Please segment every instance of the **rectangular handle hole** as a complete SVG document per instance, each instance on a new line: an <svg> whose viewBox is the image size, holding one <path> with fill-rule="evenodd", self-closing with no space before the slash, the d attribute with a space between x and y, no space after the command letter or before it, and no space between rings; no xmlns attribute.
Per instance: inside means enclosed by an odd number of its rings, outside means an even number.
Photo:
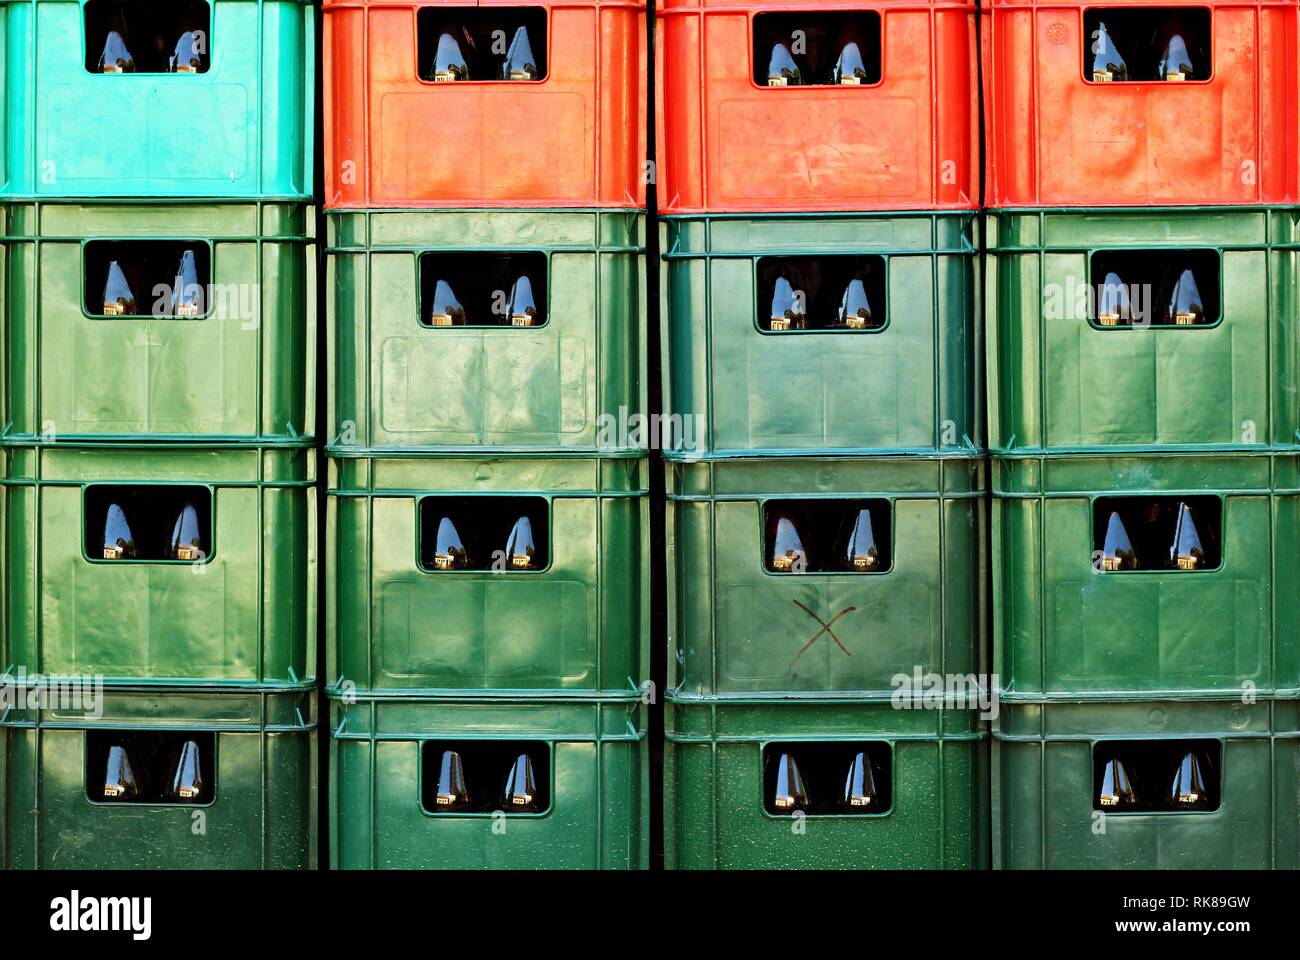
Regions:
<svg viewBox="0 0 1300 960"><path fill-rule="evenodd" d="M1139 7L1109 6L1084 10L1083 58L1085 82L1095 83L1207 81L1212 75L1211 10L1201 7ZM1171 151L1178 151L1177 142L1163 145Z"/></svg>
<svg viewBox="0 0 1300 960"><path fill-rule="evenodd" d="M417 15L418 74L421 80L438 83L468 81L539 81L545 79L548 71L547 28L547 10L541 7L455 6L420 6ZM445 160L452 163L472 159L456 157L456 144L444 144L444 148L452 153Z"/></svg>
<svg viewBox="0 0 1300 960"><path fill-rule="evenodd" d="M1217 739L1160 739L1156 740L1098 741L1093 748L1093 809L1108 813L1209 812L1219 809L1221 798L1222 745Z"/></svg>
<svg viewBox="0 0 1300 960"><path fill-rule="evenodd" d="M1217 251L1206 249L1172 250L1097 250L1090 257L1090 321L1104 330L1151 326L1181 328L1212 326L1219 321L1221 313L1220 286L1220 256Z"/></svg>
<svg viewBox="0 0 1300 960"><path fill-rule="evenodd" d="M420 567L427 572L488 571L499 573L520 573L545 570L549 564L549 510L546 498L525 496L432 496L421 499L419 510Z"/></svg>
<svg viewBox="0 0 1300 960"><path fill-rule="evenodd" d="M875 10L837 10L828 11L768 12L756 14L753 19L753 80L756 85L768 87L812 86L866 86L878 83L882 75L881 16ZM770 131L774 149L780 149L781 130L775 129Z"/></svg>
<svg viewBox="0 0 1300 960"><path fill-rule="evenodd" d="M105 74L146 73L200 74L208 71L211 55L211 14L209 4L203 0L130 0L124 3L113 0L87 0L84 6L85 68L88 72ZM195 137L195 149L202 149L200 134L184 129L184 118L177 118L178 135ZM113 143L104 143L102 149L112 151Z"/></svg>
<svg viewBox="0 0 1300 960"><path fill-rule="evenodd" d="M1106 573L1137 571L1193 572L1219 569L1222 562L1222 500L1216 496L1123 496L1098 498L1093 505L1093 551L1094 569Z"/></svg>
<svg viewBox="0 0 1300 960"><path fill-rule="evenodd" d="M106 562L170 562L201 563L211 558L215 549L212 533L212 491L204 486L99 484L86 487L84 495L85 555L92 560Z"/></svg>
<svg viewBox="0 0 1300 960"><path fill-rule="evenodd" d="M760 330L771 332L845 331L858 332L877 332L886 326L886 266L884 257L873 255L785 257L762 257L757 260L757 323Z"/></svg>
<svg viewBox="0 0 1300 960"><path fill-rule="evenodd" d="M550 810L550 745L542 741L516 740L432 740L422 745L421 801L424 813L434 815L488 815L498 812L517 815L544 814Z"/></svg>
<svg viewBox="0 0 1300 960"><path fill-rule="evenodd" d="M167 317L179 319L199 319L209 315L211 284L211 248L205 240L90 240L83 247L83 284L84 310L92 317L122 318Z"/></svg>
<svg viewBox="0 0 1300 960"><path fill-rule="evenodd" d="M429 327L540 327L546 324L548 317L547 284L547 256L540 251L523 251L506 253L424 253L420 258L421 311L420 322Z"/></svg>
<svg viewBox="0 0 1300 960"><path fill-rule="evenodd" d="M762 753L764 809L771 815L790 815L800 811L807 815L873 816L888 813L892 808L892 751L888 743L873 741L848 742L825 741L821 742L778 742L765 745Z"/></svg>
<svg viewBox="0 0 1300 960"><path fill-rule="evenodd" d="M875 574L888 572L892 568L891 503L884 499L843 500L805 499L768 500L764 505L764 566L769 572L782 574L825 573Z"/></svg>
<svg viewBox="0 0 1300 960"><path fill-rule="evenodd" d="M86 794L89 801L96 804L207 805L215 800L215 736L213 732L171 731L91 730L86 733Z"/></svg>

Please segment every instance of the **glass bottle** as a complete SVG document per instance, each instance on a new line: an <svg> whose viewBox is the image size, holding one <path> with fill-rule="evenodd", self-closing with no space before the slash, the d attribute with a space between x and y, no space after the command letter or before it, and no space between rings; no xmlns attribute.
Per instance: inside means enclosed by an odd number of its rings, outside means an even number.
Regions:
<svg viewBox="0 0 1300 960"><path fill-rule="evenodd" d="M1157 69L1157 77L1160 81L1177 82L1199 79L1187 39L1190 35L1176 17L1170 21L1163 33L1162 53Z"/></svg>
<svg viewBox="0 0 1300 960"><path fill-rule="evenodd" d="M444 32L439 35L433 68L433 82L457 82L471 79L468 65L459 43L451 32Z"/></svg>
<svg viewBox="0 0 1300 960"><path fill-rule="evenodd" d="M1168 556L1168 565L1171 569L1184 570L1192 570L1203 569L1206 564L1205 552L1194 511L1186 502L1179 502L1176 509L1175 532Z"/></svg>
<svg viewBox="0 0 1300 960"><path fill-rule="evenodd" d="M1097 321L1100 326L1110 327L1131 324L1133 317L1128 286L1118 274L1112 271L1106 273L1098 298Z"/></svg>
<svg viewBox="0 0 1300 960"><path fill-rule="evenodd" d="M192 562L204 559L203 541L198 512L193 504L188 503L183 506L175 521L167 552L167 559Z"/></svg>
<svg viewBox="0 0 1300 960"><path fill-rule="evenodd" d="M858 508L848 525L846 533L842 536L838 559L843 569L852 572L870 572L880 570L883 565L881 552L874 534L871 511L866 508Z"/></svg>
<svg viewBox="0 0 1300 960"><path fill-rule="evenodd" d="M110 30L107 35L102 53L98 63L99 73L109 74L132 73L136 72L136 65L134 59L127 46L123 33L117 30Z"/></svg>
<svg viewBox="0 0 1300 960"><path fill-rule="evenodd" d="M183 252L175 273L174 286L171 292L171 304L170 315L179 318L194 318L202 316L204 312L204 291L200 284L195 254L193 250L187 248Z"/></svg>
<svg viewBox="0 0 1300 960"><path fill-rule="evenodd" d="M1117 809L1136 806L1137 800L1131 779L1123 762L1117 758L1112 758L1105 764L1100 792L1098 798L1098 808L1105 810Z"/></svg>
<svg viewBox="0 0 1300 960"><path fill-rule="evenodd" d="M770 807L779 812L791 812L795 810L806 810L811 802L801 773L793 754L781 753L777 761L776 783Z"/></svg>
<svg viewBox="0 0 1300 960"><path fill-rule="evenodd" d="M471 564L470 555L452 517L448 515L444 515L439 518L434 548L433 565L435 570L468 569Z"/></svg>
<svg viewBox="0 0 1300 960"><path fill-rule="evenodd" d="M539 564L529 516L520 516L515 522L508 537L505 553L509 567L516 570L534 570L539 568Z"/></svg>
<svg viewBox="0 0 1300 960"><path fill-rule="evenodd" d="M799 66L788 48L782 43L778 43L773 46L769 60L767 83L769 87L799 86L803 84L803 77Z"/></svg>
<svg viewBox="0 0 1300 960"><path fill-rule="evenodd" d="M534 81L539 79L540 73L531 46L527 28L521 25L514 33L504 61L500 68L498 79L512 81Z"/></svg>
<svg viewBox="0 0 1300 960"><path fill-rule="evenodd" d="M1205 312L1201 295L1193 271L1185 268L1180 273L1173 286L1165 316L1166 322L1176 325L1193 325L1205 323Z"/></svg>
<svg viewBox="0 0 1300 960"><path fill-rule="evenodd" d="M1105 22L1099 22L1092 38L1091 78L1093 82L1121 82L1129 80L1127 65L1113 41Z"/></svg>
<svg viewBox="0 0 1300 960"><path fill-rule="evenodd" d="M462 757L458 751L445 750L441 752L435 798L435 806L439 812L449 812L466 809L470 804L470 797L464 774Z"/></svg>
<svg viewBox="0 0 1300 960"><path fill-rule="evenodd" d="M105 799L130 800L139 797L140 787L128 752L123 745L114 745L109 748L102 794Z"/></svg>
<svg viewBox="0 0 1300 960"><path fill-rule="evenodd" d="M174 73L194 74L202 72L203 67L203 61L200 44L196 33L192 31L185 31L180 36L169 59L167 72Z"/></svg>
<svg viewBox="0 0 1300 960"><path fill-rule="evenodd" d="M128 560L137 558L136 544L124 510L118 503L110 503L107 510L103 536L103 560Z"/></svg>
<svg viewBox="0 0 1300 960"><path fill-rule="evenodd" d="M1103 544L1101 562L1103 571L1108 572L1138 569L1138 559L1126 527L1118 511L1112 511L1109 516Z"/></svg>
<svg viewBox="0 0 1300 960"><path fill-rule="evenodd" d="M532 763L528 754L519 754L513 763L507 777L503 793L503 805L508 812L538 812L538 796Z"/></svg>
<svg viewBox="0 0 1300 960"><path fill-rule="evenodd" d="M527 275L520 275L512 286L507 311L512 326L535 326L540 324L539 313L534 299L531 281Z"/></svg>
<svg viewBox="0 0 1300 960"><path fill-rule="evenodd" d="M1195 750L1184 753L1175 772L1168 796L1170 807L1181 810L1193 810L1206 809L1210 806L1206 786L1204 764Z"/></svg>
<svg viewBox="0 0 1300 960"><path fill-rule="evenodd" d="M467 325L468 321L466 312L451 286L446 280L437 279L429 317L429 325L437 327L460 325Z"/></svg>
<svg viewBox="0 0 1300 960"><path fill-rule="evenodd" d="M874 779L873 767L865 752L857 752L853 759L846 778L842 800L843 807L854 812L873 812L880 802Z"/></svg>
<svg viewBox="0 0 1300 960"><path fill-rule="evenodd" d="M181 800L197 800L202 792L203 782L199 748L195 741L187 740L183 745L177 765L171 781L168 793L169 797Z"/></svg>
<svg viewBox="0 0 1300 960"><path fill-rule="evenodd" d="M769 329L775 331L803 330L806 326L806 307L801 292L796 291L788 278L783 275L776 278L771 304Z"/></svg>
<svg viewBox="0 0 1300 960"><path fill-rule="evenodd" d="M809 558L800 534L792 518L783 513L774 512L768 520L768 542L772 544L769 560L769 570L782 573L803 573L809 569Z"/></svg>
<svg viewBox="0 0 1300 960"><path fill-rule="evenodd" d="M873 316L864 281L859 278L854 278L847 285L842 295L836 318L836 326L849 329L864 329L873 326Z"/></svg>
<svg viewBox="0 0 1300 960"><path fill-rule="evenodd" d="M837 85L864 85L869 82L865 64L857 42L849 42L844 45L831 70L830 83Z"/></svg>
<svg viewBox="0 0 1300 960"><path fill-rule="evenodd" d="M133 316L138 315L137 301L125 271L118 260L111 260L108 267L103 296L103 316Z"/></svg>

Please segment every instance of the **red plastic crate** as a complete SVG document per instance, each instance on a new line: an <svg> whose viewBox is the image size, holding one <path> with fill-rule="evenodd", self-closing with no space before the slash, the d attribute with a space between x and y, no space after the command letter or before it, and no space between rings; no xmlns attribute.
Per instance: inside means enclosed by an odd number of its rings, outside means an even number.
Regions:
<svg viewBox="0 0 1300 960"><path fill-rule="evenodd" d="M1158 2L1035 2L1031 0L985 0L982 35L986 97L986 203L989 207L1262 204L1297 202L1297 121L1300 114L1296 0L1235 0L1205 4L1165 0ZM1084 11L1113 8L1195 8L1209 11L1212 76L1206 81L1091 83L1084 76Z"/></svg>
<svg viewBox="0 0 1300 960"><path fill-rule="evenodd" d="M644 3L603 0L584 2L537 2L533 0L463 0L456 2L411 3L405 0L324 0L325 201L327 207L638 207L644 205L646 54ZM520 83L472 81L437 83L419 78L417 13L428 8L527 7L545 9L547 74L542 81Z"/></svg>
<svg viewBox="0 0 1300 960"><path fill-rule="evenodd" d="M975 3L841 0L739 5L728 0L661 0L658 11L657 92L661 122L658 144L661 211L668 214L786 211L790 212L973 208L979 205L978 95ZM757 14L872 10L881 16L881 78L876 84L851 87L818 86L766 87L754 83L753 22Z"/></svg>

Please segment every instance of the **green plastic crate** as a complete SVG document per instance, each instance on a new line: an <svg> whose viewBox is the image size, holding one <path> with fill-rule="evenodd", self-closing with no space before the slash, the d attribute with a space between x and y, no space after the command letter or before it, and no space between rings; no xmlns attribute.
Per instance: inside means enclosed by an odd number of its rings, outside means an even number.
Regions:
<svg viewBox="0 0 1300 960"><path fill-rule="evenodd" d="M670 696L666 702L664 782L665 866L674 869L987 869L989 860L987 738L977 712L964 710L896 709L888 703L826 701L770 703L708 701L680 702ZM766 745L839 741L885 741L892 753L892 805L883 815L810 815L800 818L769 813L763 802L762 754Z"/></svg>
<svg viewBox="0 0 1300 960"><path fill-rule="evenodd" d="M98 719L68 708L12 711L0 717L0 866L5 869L162 870L195 869L314 869L316 865L316 694L309 692L260 692L230 693L105 691ZM104 731L191 731L216 735L212 800L205 804L92 803L88 798L88 778L104 771L88 771L87 736Z"/></svg>
<svg viewBox="0 0 1300 960"><path fill-rule="evenodd" d="M667 217L662 240L665 400L674 437L663 445L669 455L724 456L728 455L837 452L954 452L983 445L983 371L972 214L854 214ZM758 327L758 260L764 257L809 257L853 254L882 256L886 266L886 324L880 331L802 331L776 334Z"/></svg>
<svg viewBox="0 0 1300 960"><path fill-rule="evenodd" d="M649 771L643 712L639 701L544 702L502 698L467 697L460 699L359 699L350 704L333 700L330 790L330 852L332 869L644 869L648 863ZM532 741L547 751L550 801L545 813L528 815L428 813L421 802L422 743L448 739L462 741Z"/></svg>
<svg viewBox="0 0 1300 960"><path fill-rule="evenodd" d="M0 7L0 42L7 51L7 68L0 74L6 115L5 147L0 153L0 195L15 197L310 197L312 193L312 143L315 66L315 10L302 0L209 0L209 68L201 74L143 73L104 75L86 70L87 47L96 41L85 36L84 0L33 0Z"/></svg>
<svg viewBox="0 0 1300 960"><path fill-rule="evenodd" d="M315 431L315 360L316 356L314 218L312 207L297 203L41 202L0 205L6 368L1 372L4 439L16 442L199 438L221 440L297 443ZM85 305L101 292L87 287L104 281L87 279L97 240L187 240L210 257L212 282L202 318L92 316ZM151 289L138 289L138 310L151 313L155 298Z"/></svg>
<svg viewBox="0 0 1300 960"><path fill-rule="evenodd" d="M328 507L328 611L331 688L339 690L382 690L429 695L458 690L609 696L637 690L648 680L649 589L647 463L643 458L504 458L485 454L478 457L331 458ZM419 510L424 497L514 495L544 498L548 512L549 547L547 568L537 572L424 571L419 560Z"/></svg>
<svg viewBox="0 0 1300 960"><path fill-rule="evenodd" d="M986 460L972 456L947 457L734 459L666 464L668 582L670 646L669 687L683 696L776 696L791 691L889 697L897 674L982 672L986 614ZM885 498L891 510L892 564L886 572L869 574L807 572L799 575L769 573L764 564L764 509L767 501L787 499Z"/></svg>
<svg viewBox="0 0 1300 960"><path fill-rule="evenodd" d="M1 447L3 508L0 512L0 581L4 586L5 613L0 658L7 669L49 676L100 675L109 684L223 687L301 687L315 678L316 533L315 451L310 448L228 448L102 444L94 447ZM94 484L193 485L211 490L211 555L203 562L122 562L88 558L85 543L85 491Z"/></svg>
<svg viewBox="0 0 1300 960"><path fill-rule="evenodd" d="M1300 210L1241 209L1010 211L986 214L990 447L998 451L1063 452L1094 450L1295 448L1300 430L1300 337L1296 330ZM1206 326L1102 327L1090 319L1077 294L1091 282L1091 259L1098 250L1205 250L1219 257L1220 317Z"/></svg>
<svg viewBox="0 0 1300 960"><path fill-rule="evenodd" d="M993 819L995 866L1002 869L1298 869L1300 859L1300 700L1246 702L1237 701L1003 704L994 732ZM1114 740L1159 740L1211 739L1221 744L1220 801L1217 810L1198 812L1103 813L1094 809L1095 745Z"/></svg>
<svg viewBox="0 0 1300 960"><path fill-rule="evenodd" d="M476 211L330 212L328 221L327 320L329 338L331 451L347 453L413 449L565 450L610 453L649 445L634 433L646 406L645 361L644 213L629 211ZM542 253L547 264L545 324L534 327L432 327L421 323L420 257L427 253L495 253Z"/></svg>
<svg viewBox="0 0 1300 960"><path fill-rule="evenodd" d="M1210 457L1182 455L994 457L993 548L995 667L1005 698L1146 699L1167 695L1293 695L1300 690L1300 569L1293 560L1300 555L1300 456L1259 454ZM1094 502L1100 497L1214 495L1222 503L1222 564L1208 570L1093 572Z"/></svg>

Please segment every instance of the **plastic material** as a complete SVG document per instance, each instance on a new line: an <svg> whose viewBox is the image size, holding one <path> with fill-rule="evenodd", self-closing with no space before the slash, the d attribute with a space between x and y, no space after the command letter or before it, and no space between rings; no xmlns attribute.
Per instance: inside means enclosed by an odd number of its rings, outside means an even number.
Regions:
<svg viewBox="0 0 1300 960"><path fill-rule="evenodd" d="M993 816L995 867L1003 869L1096 869L1161 870L1298 869L1300 858L1300 700L1247 703L1234 701L1028 704L1002 704L994 733ZM1103 815L1094 808L1096 748L1116 739L1158 743L1204 738L1221 743L1221 767L1209 772L1222 782L1217 810L1197 812L1104 813L1104 834L1095 827ZM1173 767L1162 771L1172 784Z"/></svg>
<svg viewBox="0 0 1300 960"><path fill-rule="evenodd" d="M0 718L0 869L158 870L229 869L313 870L316 865L316 698L314 693L168 693L107 691L99 703L103 714L93 720L74 708L10 711ZM191 730L215 735L214 796L201 806L205 830L195 831L195 804L87 803L87 737L99 731Z"/></svg>
<svg viewBox="0 0 1300 960"><path fill-rule="evenodd" d="M649 857L649 766L640 701L544 702L469 697L434 701L406 699L333 702L330 791L330 856L333 869L645 869ZM549 809L543 813L430 813L422 804L422 748L424 741L452 739L489 745L494 741L531 742L550 766L540 773L550 785Z"/></svg>
<svg viewBox="0 0 1300 960"><path fill-rule="evenodd" d="M975 208L980 204L975 3L892 0L869 4L882 20L882 79L874 84L782 87L759 86L754 81L753 57L760 56L765 68L767 52L753 53L755 15L859 11L865 6L855 0L737 4L727 0L669 0L657 7L660 35L657 72L661 115L659 204L664 213Z"/></svg>
<svg viewBox="0 0 1300 960"><path fill-rule="evenodd" d="M402 449L584 450L611 453L646 444L633 436L634 416L645 409L645 365L644 218L640 214L587 212L340 213L329 216L328 319L332 365L330 398L331 452L348 453ZM421 254L429 252L534 252L547 260L545 323L539 326L430 326L422 322Z"/></svg>
<svg viewBox="0 0 1300 960"><path fill-rule="evenodd" d="M1296 695L1300 684L1300 569L1290 560L1300 552L1300 457L1257 454L1213 457L1155 455L993 459L993 548L995 671L1000 677L1006 699L1146 699L1162 696ZM1208 496L1221 502L1221 565L1206 570L1102 570L1100 559L1094 560L1096 498L1154 495Z"/></svg>
<svg viewBox="0 0 1300 960"><path fill-rule="evenodd" d="M990 214L987 218L987 314L989 318L990 444L997 450L1066 452L1093 449L1258 449L1266 446L1295 448L1300 441L1300 342L1293 321L1300 214L1293 210L1207 210L1059 211ZM1220 289L1220 317L1204 326L1104 327L1089 319L1088 296L1098 301L1096 261L1100 251L1189 251L1206 253L1218 264L1211 281ZM1153 292L1121 277L1136 290L1149 323L1159 319Z"/></svg>
<svg viewBox="0 0 1300 960"><path fill-rule="evenodd" d="M312 197L312 144L315 67L314 6L301 0L206 0L211 12L208 70L201 73L99 73L86 69L85 0L33 0L7 4L0 20L0 39L9 52L2 88L8 126L0 173L0 194L9 197Z"/></svg>
<svg viewBox="0 0 1300 960"><path fill-rule="evenodd" d="M1215 0L1194 6L1209 10L1212 77L1184 82L1090 82L1085 54L1096 40L1084 36L1084 11L1106 13L1140 5L1114 0L1039 3L1035 0L994 0L982 6L987 160L985 203L990 207L1293 203L1300 199L1297 121L1300 117L1300 67L1295 40L1300 9L1292 0ZM1167 10L1190 6L1182 0L1140 3L1141 7Z"/></svg>
<svg viewBox="0 0 1300 960"><path fill-rule="evenodd" d="M989 859L987 741L977 712L964 710L896 709L889 703L829 702L770 704L708 701L683 704L669 697L666 703L664 791L665 866L670 869L987 869ZM885 742L891 753L889 784L893 802L883 815L809 815L802 830L792 830L791 816L767 811L763 795L763 750L785 744L848 741Z"/></svg>
<svg viewBox="0 0 1300 960"><path fill-rule="evenodd" d="M476 458L425 458L407 457L331 459L327 535L331 548L328 577L332 689L400 691L407 695L445 693L457 690L530 692L548 695L627 695L648 680L648 588L647 463L641 459L506 459L486 454ZM424 498L477 498L519 495L544 501L547 565L535 571L500 569L429 569L421 564L420 513ZM466 535L474 534L475 517L468 517Z"/></svg>
<svg viewBox="0 0 1300 960"><path fill-rule="evenodd" d="M308 448L234 449L175 444L166 448L105 444L94 447L0 447L3 539L4 632L0 639L0 658L5 666L47 676L100 675L107 684L270 688L310 685L315 675L316 559L315 452ZM106 485L124 485L169 491L181 484L210 492L211 541L194 561L108 560L87 550L90 495Z"/></svg>
<svg viewBox="0 0 1300 960"><path fill-rule="evenodd" d="M6 442L200 439L298 443L314 434L316 337L314 216L310 207L293 203L45 202L9 205L0 210L5 276L3 308L8 366L2 374ZM196 251L211 270L201 277L204 304L196 317L166 315L171 301L153 283L175 286L169 259L162 274L136 280L137 316L100 316L103 307L92 307L104 284L96 251L119 240L124 259L137 254L140 246L164 244Z"/></svg>
<svg viewBox="0 0 1300 960"><path fill-rule="evenodd" d="M669 687L680 695L780 695L781 691L817 692L889 698L896 674L981 672L985 614L984 519L985 461L977 457L931 458L786 460L737 460L670 464L667 470L669 621L677 651L670 659ZM892 562L887 572L775 574L764 568L764 510L787 498L850 499L883 498L888 507Z"/></svg>
<svg viewBox="0 0 1300 960"><path fill-rule="evenodd" d="M641 207L645 205L645 4L631 0L591 0L567 3L511 0L417 4L402 0L324 0L325 199L327 207L489 206ZM421 79L418 11L513 7L545 8L547 75L539 81L522 83L468 81L444 83Z"/></svg>
<svg viewBox="0 0 1300 960"><path fill-rule="evenodd" d="M664 440L667 456L845 452L957 452L983 446L983 388L972 216L960 214L938 215L677 218L669 220L664 245L665 384L672 437ZM807 330L775 333L758 325L769 304L759 294L759 276L767 258L848 256L879 257L886 275L884 327L864 330Z"/></svg>

